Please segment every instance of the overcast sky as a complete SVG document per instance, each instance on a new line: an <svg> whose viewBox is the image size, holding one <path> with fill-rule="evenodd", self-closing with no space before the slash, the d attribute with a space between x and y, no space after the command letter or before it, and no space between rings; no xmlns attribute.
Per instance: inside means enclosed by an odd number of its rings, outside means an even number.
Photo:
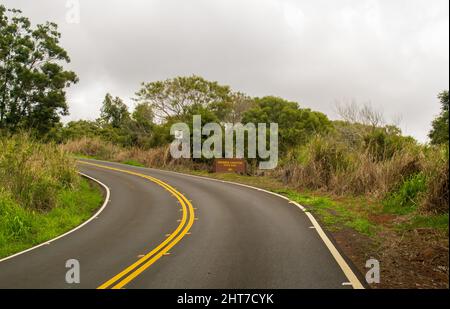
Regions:
<svg viewBox="0 0 450 309"><path fill-rule="evenodd" d="M9 8L19 8L35 23L53 21L59 24L62 35L62 43L73 60L69 67L79 75L81 81L69 90L70 120L97 118L106 91L123 98L131 108L132 98L142 82L160 80L176 76L197 74L253 96L275 95L298 102L303 106L324 112L335 120L335 102L353 99L360 103L369 102L384 113L387 120L401 120L400 125L405 132L424 142L432 120L439 110L436 94L449 86L449 0L443 0L226 0L80 0L80 22L76 23L71 10L67 8L73 0L0 0Z"/></svg>

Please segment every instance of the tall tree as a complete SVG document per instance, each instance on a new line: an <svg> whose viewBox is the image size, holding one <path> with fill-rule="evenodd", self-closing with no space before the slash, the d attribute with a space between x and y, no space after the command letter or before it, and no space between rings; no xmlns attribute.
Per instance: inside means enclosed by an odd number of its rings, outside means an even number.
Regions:
<svg viewBox="0 0 450 309"><path fill-rule="evenodd" d="M429 134L429 137L431 141L431 144L437 145L438 144L449 143L449 94L448 90L442 92L437 96L440 101L441 105L441 112L439 116L434 120L432 124L432 128Z"/></svg>
<svg viewBox="0 0 450 309"><path fill-rule="evenodd" d="M154 117L154 113L150 104L144 102L142 103L138 103L135 107L135 109L132 115L133 120L143 129L147 129L150 128L153 123Z"/></svg>
<svg viewBox="0 0 450 309"><path fill-rule="evenodd" d="M221 122L226 123L234 123L232 124L240 123L245 112L252 108L257 107L255 101L250 97L243 93L239 92L234 92L229 95L228 101L222 101L213 103L209 105L209 109L213 111Z"/></svg>
<svg viewBox="0 0 450 309"><path fill-rule="evenodd" d="M129 113L128 108L118 96L114 98L108 93L105 97L101 111L101 120L105 123L110 125L115 128L118 128L122 126L127 119L131 118Z"/></svg>
<svg viewBox="0 0 450 309"><path fill-rule="evenodd" d="M32 27L28 18L21 16L21 10L9 10L0 4L0 128L14 131L21 128L30 129L35 129L42 133L48 132L52 127L60 121L60 116L68 114L65 88L78 81L77 77L74 72L64 70L62 64L71 62L67 52L59 45L60 35L57 29L57 25L53 23L42 24Z"/></svg>
<svg viewBox="0 0 450 309"><path fill-rule="evenodd" d="M201 77L195 75L188 77L178 77L171 79L143 84L141 89L136 94L137 96L136 101L141 102L146 102L151 105L156 117L161 120L165 120L170 117L178 117L183 115L191 105L201 105L205 107L212 103L221 102L225 102L229 100L230 91L230 87L220 85L216 82L210 82Z"/></svg>

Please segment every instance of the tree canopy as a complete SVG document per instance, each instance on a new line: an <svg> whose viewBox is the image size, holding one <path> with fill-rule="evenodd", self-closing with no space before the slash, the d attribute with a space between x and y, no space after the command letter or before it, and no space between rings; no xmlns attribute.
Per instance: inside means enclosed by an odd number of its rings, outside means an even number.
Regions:
<svg viewBox="0 0 450 309"><path fill-rule="evenodd" d="M57 29L57 24L51 23L39 24L33 28L28 18L21 16L21 10L9 10L0 4L0 128L12 131L19 129L33 129L43 133L47 132L60 121L60 116L68 114L65 88L78 81L75 72L65 70L62 64L71 62L67 52L59 45L60 35Z"/></svg>
<svg viewBox="0 0 450 309"><path fill-rule="evenodd" d="M448 143L449 141L449 95L448 90L441 92L438 96L441 106L441 112L439 116L432 122L432 128L429 134L429 137L431 141L431 144L435 144L433 145Z"/></svg>
<svg viewBox="0 0 450 309"><path fill-rule="evenodd" d="M208 81L201 77L193 75L188 77L177 77L163 81L159 81L148 83L143 83L141 88L136 94L136 101L141 103L144 102L150 104L156 117L162 120L175 116L182 116L191 105L201 105L205 107L213 103L229 101L230 91L230 87L220 85L216 82Z"/></svg>
<svg viewBox="0 0 450 309"><path fill-rule="evenodd" d="M103 122L110 125L115 128L121 127L124 123L126 121L131 117L129 113L128 108L122 100L118 97L113 98L111 94L107 93L105 97L101 110L101 115L100 117Z"/></svg>
<svg viewBox="0 0 450 309"><path fill-rule="evenodd" d="M280 150L284 151L290 148L307 142L309 138L317 134L324 132L331 128L331 123L326 115L319 112L315 112L308 109L303 109L299 107L298 103L288 101L277 97L269 96L255 99L256 106L243 114L243 123L278 123L279 127L279 132Z"/></svg>

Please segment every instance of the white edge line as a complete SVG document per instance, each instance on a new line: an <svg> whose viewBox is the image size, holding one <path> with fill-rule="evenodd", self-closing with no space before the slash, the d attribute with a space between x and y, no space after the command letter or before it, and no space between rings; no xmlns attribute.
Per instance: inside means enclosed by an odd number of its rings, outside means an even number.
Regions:
<svg viewBox="0 0 450 309"><path fill-rule="evenodd" d="M313 224L316 230L335 259L346 276L350 282L354 289L365 289L361 283L356 276L337 249L336 248L327 236L317 221L314 217L310 212L305 212L305 213Z"/></svg>
<svg viewBox="0 0 450 309"><path fill-rule="evenodd" d="M98 217L102 211L106 208L110 198L110 189L103 183L98 180L83 173L78 172L80 175L93 181L101 185L106 191L106 196L103 204L101 208L89 219L73 229L59 236L40 244L33 247L17 253L2 259L0 259L0 263L16 257L18 256L39 248L45 246L49 245L53 242L66 236L80 229Z"/></svg>
<svg viewBox="0 0 450 309"><path fill-rule="evenodd" d="M303 206L296 202L291 200L287 197L280 194L263 189L248 185L229 181L212 178L201 176L182 173L178 172L159 169L154 168L140 167L136 167L142 169L153 170L170 173L207 180L231 184L248 188L271 194L288 201L292 204L296 206L304 212L307 216L315 228L320 237L347 278L351 284L354 289L365 289L363 285L348 264L328 237L312 214ZM95 161L107 163L111 163L119 165L124 165L116 162L103 161L99 160L95 160Z"/></svg>

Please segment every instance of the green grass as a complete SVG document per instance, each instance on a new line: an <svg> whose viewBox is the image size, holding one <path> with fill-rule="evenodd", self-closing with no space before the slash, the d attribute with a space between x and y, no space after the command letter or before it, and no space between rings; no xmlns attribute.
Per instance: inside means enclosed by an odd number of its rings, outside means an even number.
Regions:
<svg viewBox="0 0 450 309"><path fill-rule="evenodd" d="M370 222L368 218L369 214L379 212L379 210L367 202L364 197L360 198L346 198L341 201L330 197L315 194L305 191L300 192L292 189L288 189L281 183L273 178L264 176L258 177L248 176L244 176L233 173L216 174L203 171L196 171L182 170L186 173L250 185L268 190L283 195L296 202L307 207L309 211L317 215L317 217L325 226L329 231L335 231L345 227L351 228L359 232L368 236L373 236L378 227Z"/></svg>
<svg viewBox="0 0 450 309"><path fill-rule="evenodd" d="M132 166L140 167L144 167L146 166L141 163L135 160L125 160L120 163Z"/></svg>
<svg viewBox="0 0 450 309"><path fill-rule="evenodd" d="M71 157L75 159L90 159L99 160L101 159L95 156L81 154L75 153L77 154L70 154Z"/></svg>
<svg viewBox="0 0 450 309"><path fill-rule="evenodd" d="M424 181L424 177L420 174L410 178L393 194L382 202L378 201L370 201L365 196L355 197L342 197L328 196L322 193L305 191L300 191L288 188L279 181L271 177L265 176L246 176L233 173L210 173L206 171L196 171L182 168L177 171L189 174L245 184L261 188L284 195L292 200L297 202L307 207L310 212L314 213L319 220L323 223L325 228L330 231L335 231L345 228L350 228L360 233L370 237L376 236L377 232L385 228L382 224L370 220L372 215L381 215L384 213L410 216L412 212L416 210L416 204L410 201L417 201L423 189ZM436 216L429 215L419 216L417 215L407 220L407 223L392 223L397 230L403 229L427 227L435 229L448 229L448 215Z"/></svg>
<svg viewBox="0 0 450 309"><path fill-rule="evenodd" d="M449 222L449 214L444 214L440 215L433 215L429 216L417 215L413 216L411 220L405 223L402 223L397 226L397 229L402 230L411 230L415 229L422 228L446 231L448 234Z"/></svg>
<svg viewBox="0 0 450 309"><path fill-rule="evenodd" d="M90 183L88 180L82 179L76 189L66 189L59 192L56 197L56 204L58 205L47 212L33 210L24 208L17 204L9 194L4 191L0 191L0 258L5 257L44 242L64 233L77 226L92 216L95 211L101 204L103 200L103 195L100 188L97 184Z"/></svg>
<svg viewBox="0 0 450 309"><path fill-rule="evenodd" d="M366 217L366 213L359 211L361 200L356 200L343 202L337 201L325 196L317 196L307 193L301 193L293 190L285 189L275 190L275 192L283 195L307 207L310 212L317 214L320 219L328 230L333 231L337 230L343 227L348 227L368 236L372 236L376 230L376 226L371 223ZM371 206L364 205L366 208Z"/></svg>
<svg viewBox="0 0 450 309"><path fill-rule="evenodd" d="M403 215L409 214L417 210L420 203L420 199L422 194L427 191L427 181L425 176L421 172L411 177L402 183L399 189L390 194L383 202L385 212L394 214Z"/></svg>

